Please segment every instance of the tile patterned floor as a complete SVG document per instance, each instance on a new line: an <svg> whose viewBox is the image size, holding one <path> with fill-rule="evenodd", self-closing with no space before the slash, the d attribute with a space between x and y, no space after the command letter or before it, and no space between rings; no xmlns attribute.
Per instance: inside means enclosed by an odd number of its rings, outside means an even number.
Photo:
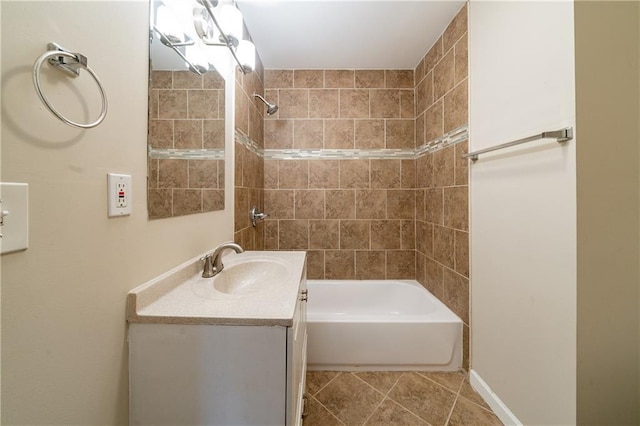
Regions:
<svg viewBox="0 0 640 426"><path fill-rule="evenodd" d="M478 426L498 426L502 424L471 386L463 372L444 373L406 372L351 372L309 371L307 375L307 415L303 422L303 426L349 426L353 425L382 426L403 426L407 425L438 426L457 426L461 425Z"/></svg>

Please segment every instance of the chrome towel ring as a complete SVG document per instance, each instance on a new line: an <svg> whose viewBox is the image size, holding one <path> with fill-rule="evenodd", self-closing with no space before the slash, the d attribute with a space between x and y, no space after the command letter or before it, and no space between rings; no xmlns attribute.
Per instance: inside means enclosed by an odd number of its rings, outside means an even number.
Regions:
<svg viewBox="0 0 640 426"><path fill-rule="evenodd" d="M87 58L79 53L73 53L63 48L55 43L48 43L48 51L43 54L35 61L33 71L33 81L37 95L43 103L47 109L59 119L68 125L79 128L93 128L100 124L106 116L107 110L107 100L106 95L99 79L92 69L87 64ZM40 71L42 64L46 61L75 78L79 75L80 69L84 69L90 74L97 84L102 100L102 110L99 116L95 121L85 124L72 121L65 117L53 108L42 91L40 80Z"/></svg>

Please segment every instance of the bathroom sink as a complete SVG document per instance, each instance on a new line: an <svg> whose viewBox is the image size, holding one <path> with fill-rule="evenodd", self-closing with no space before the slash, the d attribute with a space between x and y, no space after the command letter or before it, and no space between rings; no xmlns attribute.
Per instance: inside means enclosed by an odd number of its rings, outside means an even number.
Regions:
<svg viewBox="0 0 640 426"><path fill-rule="evenodd" d="M288 274L287 266L274 259L256 259L225 267L213 280L213 286L218 292L234 295L243 295L256 293L268 290L278 286Z"/></svg>

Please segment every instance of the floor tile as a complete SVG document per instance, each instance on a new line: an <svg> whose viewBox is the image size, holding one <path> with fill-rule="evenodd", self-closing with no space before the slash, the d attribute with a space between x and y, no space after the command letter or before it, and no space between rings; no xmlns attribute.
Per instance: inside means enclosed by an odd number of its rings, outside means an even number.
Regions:
<svg viewBox="0 0 640 426"><path fill-rule="evenodd" d="M393 400L428 422L434 426L441 426L445 425L450 411L456 398L455 393L440 385L415 373L408 373L403 375L388 395Z"/></svg>
<svg viewBox="0 0 640 426"><path fill-rule="evenodd" d="M334 378L340 374L339 372L329 371L307 371L306 378L306 390L309 395L314 395Z"/></svg>
<svg viewBox="0 0 640 426"><path fill-rule="evenodd" d="M482 398L472 387L466 378L460 390L460 396L461 396L479 405L488 410L490 410L490 408Z"/></svg>
<svg viewBox="0 0 640 426"><path fill-rule="evenodd" d="M485 426L501 426L504 424L491 412L484 409L470 401L463 398L458 398L449 421L448 426L476 426L480 425Z"/></svg>
<svg viewBox="0 0 640 426"><path fill-rule="evenodd" d="M428 426L428 423L411 413L387 397L376 410L370 419L366 422L365 426Z"/></svg>
<svg viewBox="0 0 640 426"><path fill-rule="evenodd" d="M465 374L461 372L419 372L417 373L432 380L446 387L456 393L457 393L460 388L461 384L465 378Z"/></svg>
<svg viewBox="0 0 640 426"><path fill-rule="evenodd" d="M359 378L365 381L379 391L384 394L388 393L389 391L396 383L402 375L402 372L357 372L352 374L356 375Z"/></svg>
<svg viewBox="0 0 640 426"><path fill-rule="evenodd" d="M367 419L382 400L384 396L369 385L350 373L343 373L338 376L315 395L315 398L333 414L348 426L353 425L362 425Z"/></svg>
<svg viewBox="0 0 640 426"><path fill-rule="evenodd" d="M303 420L303 426L342 426L345 425L334 416L313 397L309 397L307 401L306 416Z"/></svg>

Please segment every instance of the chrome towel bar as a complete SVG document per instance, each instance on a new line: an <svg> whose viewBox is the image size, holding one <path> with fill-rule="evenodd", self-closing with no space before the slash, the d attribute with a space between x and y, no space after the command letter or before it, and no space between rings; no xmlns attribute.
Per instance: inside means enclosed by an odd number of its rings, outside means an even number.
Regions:
<svg viewBox="0 0 640 426"><path fill-rule="evenodd" d="M505 148L541 139L554 138L560 143L573 139L573 127L568 127L563 129L551 131L546 131L539 134L498 145L493 147L487 148L462 155L462 158L470 158L473 162L477 160L479 155Z"/></svg>

